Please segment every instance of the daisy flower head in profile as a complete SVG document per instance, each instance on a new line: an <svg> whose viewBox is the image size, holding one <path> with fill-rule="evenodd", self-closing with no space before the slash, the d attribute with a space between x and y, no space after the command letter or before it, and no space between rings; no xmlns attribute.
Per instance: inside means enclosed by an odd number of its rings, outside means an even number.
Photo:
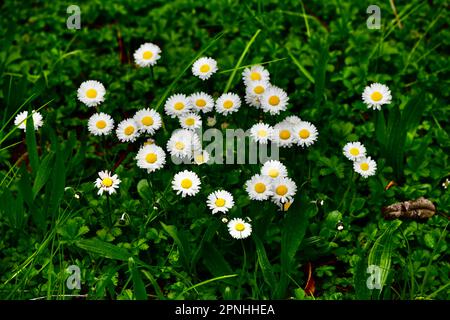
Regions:
<svg viewBox="0 0 450 320"><path fill-rule="evenodd" d="M280 123L288 124L294 126L299 124L303 121L298 116L292 115L287 117Z"/></svg>
<svg viewBox="0 0 450 320"><path fill-rule="evenodd" d="M192 111L194 111L206 113L211 111L214 107L214 102L213 98L209 94L202 92L197 92L199 93L194 93L189 96L189 99L192 107Z"/></svg>
<svg viewBox="0 0 450 320"><path fill-rule="evenodd" d="M294 198L291 199L283 203L277 200L272 199L272 202L276 204L278 206L279 210L280 211L284 212L288 211L292 204L293 204L294 200Z"/></svg>
<svg viewBox="0 0 450 320"><path fill-rule="evenodd" d="M125 119L119 123L116 129L116 134L118 138L121 142L134 142L139 135L138 126L134 119Z"/></svg>
<svg viewBox="0 0 450 320"><path fill-rule="evenodd" d="M250 92L246 91L245 98L245 102L249 105L258 109L262 108L261 107L260 97L252 94Z"/></svg>
<svg viewBox="0 0 450 320"><path fill-rule="evenodd" d="M176 191L177 195L181 195L183 198L187 196L193 196L198 193L201 187L201 183L199 178L196 173L188 170L183 170L185 171L178 172L174 177L172 181L172 190Z"/></svg>
<svg viewBox="0 0 450 320"><path fill-rule="evenodd" d="M202 122L201 118L198 114L191 112L184 114L179 117L179 121L182 128L190 130L194 130L201 127L202 126Z"/></svg>
<svg viewBox="0 0 450 320"><path fill-rule="evenodd" d="M280 123L276 125L275 124L271 137L271 141L273 142L280 147L284 148L293 146L294 133L292 130L292 126L289 124L284 123Z"/></svg>
<svg viewBox="0 0 450 320"><path fill-rule="evenodd" d="M294 136L293 134L294 139L294 142L298 145L304 147L308 147L313 144L317 140L318 134L318 132L315 126L311 123L306 121L302 121L301 123L294 126L293 128Z"/></svg>
<svg viewBox="0 0 450 320"><path fill-rule="evenodd" d="M197 134L191 130L183 129L178 129L173 132L170 138L167 143L167 149L170 154L175 157L180 158L187 158L192 159L194 152L201 149L201 143L199 138Z"/></svg>
<svg viewBox="0 0 450 320"><path fill-rule="evenodd" d="M372 108L375 110L381 110L382 105L391 103L392 99L390 89L386 85L378 83L374 83L365 87L363 92L362 97L363 102L367 105L368 108Z"/></svg>
<svg viewBox="0 0 450 320"><path fill-rule="evenodd" d="M358 142L350 142L345 145L343 149L343 153L345 157L352 161L355 161L361 158L366 156L366 149L363 144L357 141Z"/></svg>
<svg viewBox="0 0 450 320"><path fill-rule="evenodd" d="M289 98L285 91L275 86L271 86L264 92L260 98L261 106L264 112L268 112L272 115L277 115L282 111L286 110Z"/></svg>
<svg viewBox="0 0 450 320"><path fill-rule="evenodd" d="M216 60L213 59L209 57L202 57L195 61L192 67L192 72L194 76L198 77L202 80L206 80L210 78L218 69Z"/></svg>
<svg viewBox="0 0 450 320"><path fill-rule="evenodd" d="M240 98L237 94L233 93L224 93L217 99L216 104L216 111L221 114L226 115L238 111L241 105L241 102Z"/></svg>
<svg viewBox="0 0 450 320"><path fill-rule="evenodd" d="M138 111L137 111L133 118L134 120L137 124L140 132L144 132L152 135L153 134L159 129L161 128L162 122L160 114L156 111L152 109L142 109Z"/></svg>
<svg viewBox="0 0 450 320"><path fill-rule="evenodd" d="M28 111L24 111L18 114L17 114L14 121L14 125L23 130L26 132L26 126L28 115ZM32 113L33 125L35 131L39 129L43 124L43 119L42 115L38 112L32 109Z"/></svg>
<svg viewBox="0 0 450 320"><path fill-rule="evenodd" d="M217 190L208 195L207 200L207 206L212 210L212 214L214 214L218 212L225 213L229 211L234 205L234 199L231 193L227 191L223 190Z"/></svg>
<svg viewBox="0 0 450 320"><path fill-rule="evenodd" d="M188 99L186 95L182 94L175 94L171 96L170 96L167 100L164 107L166 114L173 118L174 118L190 111L191 107L191 103L190 99Z"/></svg>
<svg viewBox="0 0 450 320"><path fill-rule="evenodd" d="M88 123L88 129L90 133L96 136L101 135L109 135L113 129L114 127L114 122L112 118L108 114L104 113L96 113L89 118Z"/></svg>
<svg viewBox="0 0 450 320"><path fill-rule="evenodd" d="M116 192L116 188L117 190L121 181L116 174L112 175L112 173L108 171L104 170L106 171L101 171L98 173L99 179L98 177L94 183L95 185L99 190L98 191L98 195L102 195L104 191L110 195Z"/></svg>
<svg viewBox="0 0 450 320"><path fill-rule="evenodd" d="M245 184L245 188L251 200L256 200L261 201L269 199L273 194L272 189L272 179L267 176L256 174L249 179Z"/></svg>
<svg viewBox="0 0 450 320"><path fill-rule="evenodd" d="M274 179L272 183L273 189L273 194L272 198L274 202L279 203L284 203L292 200L292 199L296 193L297 189L297 187L294 181L288 177L281 177Z"/></svg>
<svg viewBox="0 0 450 320"><path fill-rule="evenodd" d="M105 95L106 91L104 85L98 81L94 80L89 80L82 83L78 89L77 94L78 99L83 103L89 107L94 107L102 103L105 99Z"/></svg>
<svg viewBox="0 0 450 320"><path fill-rule="evenodd" d="M207 163L210 159L210 154L205 150L197 150L199 151L194 151L194 154L193 161L195 164L200 165Z"/></svg>
<svg viewBox="0 0 450 320"><path fill-rule="evenodd" d="M261 169L261 174L265 176L267 176L273 179L275 179L281 177L286 177L288 173L287 170L286 166L279 161L277 160L267 160L263 165Z"/></svg>
<svg viewBox="0 0 450 320"><path fill-rule="evenodd" d="M136 157L138 167L147 170L147 173L150 173L162 168L165 164L166 154L162 148L154 144L144 144L139 150Z"/></svg>
<svg viewBox="0 0 450 320"><path fill-rule="evenodd" d="M356 172L365 178L375 175L377 167L377 165L375 161L370 158L372 157L363 157L353 162L353 167L355 172Z"/></svg>
<svg viewBox="0 0 450 320"><path fill-rule="evenodd" d="M273 132L273 128L269 125L264 123L257 123L250 128L250 135L251 139L257 143L263 144L267 144Z"/></svg>
<svg viewBox="0 0 450 320"><path fill-rule="evenodd" d="M160 47L152 43L144 43L134 52L133 56L136 64L141 67L148 67L152 66L156 64L158 59L160 59L160 55L161 51Z"/></svg>
<svg viewBox="0 0 450 320"><path fill-rule="evenodd" d="M247 222L240 218L233 218L227 223L228 230L231 236L236 239L244 239L250 236L252 232L252 228L251 224Z"/></svg>
<svg viewBox="0 0 450 320"><path fill-rule="evenodd" d="M244 83L247 87L252 82L257 81L261 81L270 82L270 75L269 73L263 66L259 65L254 65L249 68L245 68L242 74Z"/></svg>

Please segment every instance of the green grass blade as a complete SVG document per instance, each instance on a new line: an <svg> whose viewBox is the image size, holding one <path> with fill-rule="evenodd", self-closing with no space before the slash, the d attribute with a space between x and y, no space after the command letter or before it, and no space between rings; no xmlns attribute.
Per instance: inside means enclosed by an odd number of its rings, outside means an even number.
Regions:
<svg viewBox="0 0 450 320"><path fill-rule="evenodd" d="M131 255L127 249L123 248L117 246L94 238L95 239L82 239L75 242L76 246L91 253L110 259L123 261L127 262Z"/></svg>
<svg viewBox="0 0 450 320"><path fill-rule="evenodd" d="M259 238L255 235L253 235L254 242L255 242L258 261L259 266L260 265L264 280L269 286L272 290L275 290L277 281L272 267L267 257L266 251L263 244Z"/></svg>
<svg viewBox="0 0 450 320"><path fill-rule="evenodd" d="M133 283L134 294L136 299L139 300L147 300L147 294L144 283L138 269L137 268L133 258L129 258L128 265L129 263L129 271L130 271Z"/></svg>
<svg viewBox="0 0 450 320"><path fill-rule="evenodd" d="M236 277L239 275L237 274L231 274L229 275L225 275L217 277L207 280L204 281L194 285L186 289L175 298L176 299L183 296L186 293L201 286L205 285L209 283L217 281L231 278Z"/></svg>
<svg viewBox="0 0 450 320"><path fill-rule="evenodd" d="M289 48L288 50L288 54L294 63L308 80L312 83L313 83L314 85L315 81L311 74L303 67L299 61L295 58Z"/></svg>

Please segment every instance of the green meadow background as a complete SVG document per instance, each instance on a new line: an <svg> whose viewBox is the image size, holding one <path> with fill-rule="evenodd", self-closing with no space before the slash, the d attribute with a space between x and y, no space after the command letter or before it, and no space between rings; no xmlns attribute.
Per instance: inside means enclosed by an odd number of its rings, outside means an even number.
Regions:
<svg viewBox="0 0 450 320"><path fill-rule="evenodd" d="M448 232L450 197L444 183L449 176L449 42L447 1L376 1L218 1L21 1L5 0L0 10L0 299L72 299L63 295L79 295L81 299L448 299L450 295ZM93 78L106 85L106 101L96 109L111 115L117 123L145 106L161 110L168 95L204 90L216 98L227 89L244 97L245 89L240 76L244 66L261 63L271 72L271 82L287 91L290 99L288 110L279 116L270 116L244 104L238 113L227 117L218 115L216 128L248 128L260 119L273 125L288 115L296 115L317 125L320 139L308 149L281 149L280 158L299 188L293 204L287 212L279 212L273 203L250 201L242 184L260 169L260 165L195 166L167 164L164 169L150 175L137 167L133 158L142 142L120 144L114 134L102 139L88 134L86 121L95 111L76 100L76 90L82 82ZM253 235L243 241L231 238L224 223L206 207L206 196L219 187L232 192L237 203L228 216L252 218ZM384 206L424 196L436 204L438 213L426 222L402 220L385 221L380 210ZM353 173L352 165L341 153L346 142L360 140L379 166L376 175L365 180ZM199 174L203 187L197 196L180 199L169 187L174 174L187 168ZM385 83L392 90L393 102L378 111L369 110L360 99L365 86L373 82ZM135 67L131 54L145 41L160 45L163 55L153 70ZM108 199L98 196L93 183L99 170L114 170L122 180L119 191ZM217 59L220 71L205 83L191 75L190 66L196 58L206 55ZM16 129L13 120L18 111L40 109L45 125L37 131ZM74 4L81 8L81 30L70 30L66 28L67 6ZM369 290L366 284L369 264L381 267L382 290ZM368 30L366 9L371 3L381 7L381 29ZM164 115L164 127L154 136L157 144L163 146L178 123ZM70 264L80 267L81 289L70 290L66 284Z"/></svg>

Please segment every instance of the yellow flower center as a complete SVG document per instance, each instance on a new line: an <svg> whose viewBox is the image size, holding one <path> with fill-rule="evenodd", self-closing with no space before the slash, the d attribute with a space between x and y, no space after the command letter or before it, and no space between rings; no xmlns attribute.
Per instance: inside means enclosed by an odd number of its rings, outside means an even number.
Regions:
<svg viewBox="0 0 450 320"><path fill-rule="evenodd" d="M310 135L310 132L306 129L302 129L301 131L300 129L299 136L299 137L303 139L307 139Z"/></svg>
<svg viewBox="0 0 450 320"><path fill-rule="evenodd" d="M271 96L269 99L269 104L273 106L277 106L280 102L280 98L277 96Z"/></svg>
<svg viewBox="0 0 450 320"><path fill-rule="evenodd" d="M290 131L288 130L281 130L279 133L279 135L280 139L285 140L289 139L291 135Z"/></svg>
<svg viewBox="0 0 450 320"><path fill-rule="evenodd" d="M380 101L383 97L381 93L377 91L373 92L371 95L371 99L374 101Z"/></svg>
<svg viewBox="0 0 450 320"><path fill-rule="evenodd" d="M149 153L148 155L147 153L146 160L147 162L151 164L155 163L157 160L157 155L154 153Z"/></svg>
<svg viewBox="0 0 450 320"><path fill-rule="evenodd" d="M360 166L361 170L366 171L370 168L369 167L368 163L361 163Z"/></svg>
<svg viewBox="0 0 450 320"><path fill-rule="evenodd" d="M143 59L148 60L152 58L153 54L151 51L145 51L143 54Z"/></svg>
<svg viewBox="0 0 450 320"><path fill-rule="evenodd" d="M281 185L277 187L275 191L277 195L282 196L283 196L287 193L288 189L285 185Z"/></svg>
<svg viewBox="0 0 450 320"><path fill-rule="evenodd" d="M233 102L231 100L227 100L223 103L223 107L226 109L229 109L233 107Z"/></svg>
<svg viewBox="0 0 450 320"><path fill-rule="evenodd" d="M241 232L245 230L245 225L242 223L237 223L235 226L236 231Z"/></svg>
<svg viewBox="0 0 450 320"><path fill-rule="evenodd" d="M105 121L103 120L99 120L98 122L97 120L96 127L99 129L104 129L106 126L107 125Z"/></svg>
<svg viewBox="0 0 450 320"><path fill-rule="evenodd" d="M195 159L197 163L203 163L204 161L204 156L201 154L200 154L196 156Z"/></svg>
<svg viewBox="0 0 450 320"><path fill-rule="evenodd" d="M185 144L182 142L176 142L175 147L177 150L183 150L185 148Z"/></svg>
<svg viewBox="0 0 450 320"><path fill-rule="evenodd" d="M187 189L191 187L192 185L192 181L189 179L183 179L181 182L181 187L185 189Z"/></svg>
<svg viewBox="0 0 450 320"><path fill-rule="evenodd" d="M256 72L252 72L250 75L251 80L255 81L260 80L261 80L261 76L260 73Z"/></svg>
<svg viewBox="0 0 450 320"><path fill-rule="evenodd" d="M276 178L279 174L279 170L278 170L274 168L272 169L270 169L268 173L269 176L273 178Z"/></svg>
<svg viewBox="0 0 450 320"><path fill-rule="evenodd" d="M97 92L96 90L91 88L92 89L88 89L86 92L86 96L91 99L93 99L97 97Z"/></svg>
<svg viewBox="0 0 450 320"><path fill-rule="evenodd" d="M256 86L253 91L254 91L255 94L261 94L265 91L263 86Z"/></svg>
<svg viewBox="0 0 450 320"><path fill-rule="evenodd" d="M195 123L195 119L193 118L188 118L185 120L185 124L188 126L193 126Z"/></svg>
<svg viewBox="0 0 450 320"><path fill-rule="evenodd" d="M203 99L197 99L196 102L196 106L201 107L199 108L206 106L206 101Z"/></svg>
<svg viewBox="0 0 450 320"><path fill-rule="evenodd" d="M125 135L127 135L128 136L133 134L135 130L136 129L132 126L127 126L129 127L126 127L124 131Z"/></svg>
<svg viewBox="0 0 450 320"><path fill-rule="evenodd" d="M258 136L261 137L266 137L267 135L267 131L262 129L258 131Z"/></svg>
<svg viewBox="0 0 450 320"><path fill-rule="evenodd" d="M111 187L113 183L112 179L108 177L104 178L102 181L102 185L106 187Z"/></svg>
<svg viewBox="0 0 450 320"><path fill-rule="evenodd" d="M349 151L351 155L356 156L360 154L358 153L360 153L358 148L351 148Z"/></svg>
<svg viewBox="0 0 450 320"><path fill-rule="evenodd" d="M176 110L180 110L184 109L185 106L184 105L182 102L178 102L176 103L175 103L174 107Z"/></svg>
<svg viewBox="0 0 450 320"><path fill-rule="evenodd" d="M257 193L261 193L265 192L266 188L265 184L260 182L255 184L254 188Z"/></svg>
<svg viewBox="0 0 450 320"><path fill-rule="evenodd" d="M215 201L215 205L218 207L223 207L225 204L225 199L221 198L217 198Z"/></svg>
<svg viewBox="0 0 450 320"><path fill-rule="evenodd" d="M144 116L146 117L143 117L141 121L144 126L149 126L153 125L154 121L152 117L148 116Z"/></svg>
<svg viewBox="0 0 450 320"><path fill-rule="evenodd" d="M201 66L200 69L201 72L204 73L208 72L210 70L210 66L207 64L205 64Z"/></svg>

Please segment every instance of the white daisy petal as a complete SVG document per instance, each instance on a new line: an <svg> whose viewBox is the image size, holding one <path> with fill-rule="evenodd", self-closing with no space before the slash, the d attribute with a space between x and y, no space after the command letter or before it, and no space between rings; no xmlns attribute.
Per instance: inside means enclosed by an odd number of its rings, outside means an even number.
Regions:
<svg viewBox="0 0 450 320"><path fill-rule="evenodd" d="M248 84L246 88L246 93L250 94L248 95L253 95L259 97L261 97L267 89L271 86L269 82L262 80L258 80L260 81L253 81Z"/></svg>
<svg viewBox="0 0 450 320"><path fill-rule="evenodd" d="M277 203L281 203L290 202L296 193L297 189L295 182L291 179L287 177L280 177L273 180L272 185L273 191L272 200Z"/></svg>
<svg viewBox="0 0 450 320"><path fill-rule="evenodd" d="M229 232L232 237L236 239L244 239L250 236L252 232L252 225L242 219L238 218L235 218L231 220L227 224Z"/></svg>
<svg viewBox="0 0 450 320"><path fill-rule="evenodd" d="M98 195L102 195L104 191L110 194L111 194L115 193L118 188L121 181L116 174L112 175L109 171L102 171L98 173L99 176L94 183L97 188L99 189L98 191Z"/></svg>
<svg viewBox="0 0 450 320"><path fill-rule="evenodd" d="M166 114L174 118L190 111L191 107L191 103L190 99L188 99L186 95L182 94L175 94L170 97L167 100L165 104L165 110Z"/></svg>
<svg viewBox="0 0 450 320"><path fill-rule="evenodd" d="M139 135L139 131L137 123L132 119L125 119L119 123L116 129L116 134L118 138L121 142L134 142Z"/></svg>
<svg viewBox="0 0 450 320"><path fill-rule="evenodd" d="M179 195L180 193L183 198L187 196L193 196L199 192L201 183L199 178L196 173L191 171L185 170L180 172L175 175L172 181L172 189Z"/></svg>
<svg viewBox="0 0 450 320"><path fill-rule="evenodd" d="M375 175L377 169L377 165L376 162L369 157L365 158L366 157L354 161L353 166L354 170L359 174L365 178Z"/></svg>
<svg viewBox="0 0 450 320"><path fill-rule="evenodd" d="M194 111L206 113L211 111L214 107L214 102L213 98L209 94L202 92L197 92L199 93L194 93L189 96L189 99L191 103L192 109L192 111Z"/></svg>
<svg viewBox="0 0 450 320"><path fill-rule="evenodd" d="M303 147L308 147L313 144L317 139L319 133L318 132L315 126L309 122L303 120L300 124L296 125L293 127L293 131L294 135L293 134L294 142L298 145L299 145Z"/></svg>
<svg viewBox="0 0 450 320"><path fill-rule="evenodd" d="M242 74L244 83L247 87L251 82L256 81L262 81L269 82L270 80L270 75L268 71L263 67L260 65L255 65L249 68L245 68Z"/></svg>
<svg viewBox="0 0 450 320"><path fill-rule="evenodd" d="M212 210L212 214L214 214L218 212L225 213L229 211L234 205L234 200L232 194L227 191L223 190L217 190L219 191L215 191L208 195L207 200L207 206Z"/></svg>
<svg viewBox="0 0 450 320"><path fill-rule="evenodd" d="M258 143L265 144L267 144L271 137L273 132L273 128L269 125L264 123L257 123L250 128L250 136L252 140Z"/></svg>
<svg viewBox="0 0 450 320"><path fill-rule="evenodd" d="M258 109L261 108L260 96L254 95L247 91L245 97L245 102L249 105Z"/></svg>
<svg viewBox="0 0 450 320"><path fill-rule="evenodd" d="M281 177L286 177L288 173L287 174L287 169L280 161L276 160L267 160L263 165L261 169L261 174L265 176L267 176L273 179L275 179Z"/></svg>
<svg viewBox="0 0 450 320"><path fill-rule="evenodd" d="M345 145L343 149L343 153L349 160L353 161L357 160L366 156L366 149L362 143L358 142L350 142Z"/></svg>
<svg viewBox="0 0 450 320"><path fill-rule="evenodd" d="M375 110L381 110L382 105L391 103L392 99L390 89L386 85L378 83L374 83L365 88L362 95L362 101L366 104L368 108L372 108Z"/></svg>
<svg viewBox="0 0 450 320"><path fill-rule="evenodd" d="M275 125L273 129L271 137L271 141L273 142L280 147L290 147L293 145L294 137L294 132L292 129L292 125L284 123L280 123L276 125Z"/></svg>
<svg viewBox="0 0 450 320"><path fill-rule="evenodd" d="M217 99L216 104L216 111L221 114L226 115L238 111L241 105L241 101L238 95L234 93L224 93Z"/></svg>
<svg viewBox="0 0 450 320"><path fill-rule="evenodd" d="M187 158L192 159L193 155L196 151L201 150L201 144L200 139L196 133L190 130L184 129L178 129L173 132L170 138L167 143L167 149L169 153L173 156L183 159L183 158Z"/></svg>
<svg viewBox="0 0 450 320"><path fill-rule="evenodd" d="M272 186L272 179L267 176L256 174L249 180L245 183L246 190L251 200L257 200L259 201L266 200L273 195Z"/></svg>
<svg viewBox="0 0 450 320"><path fill-rule="evenodd" d="M137 111L133 118L137 124L140 131L143 132L147 133L151 135L155 133L162 126L162 122L160 114L156 111L152 109L144 109Z"/></svg>
<svg viewBox="0 0 450 320"><path fill-rule="evenodd" d="M89 80L82 83L78 89L77 94L78 99L83 103L89 107L93 107L99 105L104 101L104 97L106 92L105 88L102 83L95 80Z"/></svg>
<svg viewBox="0 0 450 320"><path fill-rule="evenodd" d="M207 164L210 159L210 154L205 150L198 150L200 151L195 151L194 154L193 161L198 165L205 164L206 162Z"/></svg>
<svg viewBox="0 0 450 320"><path fill-rule="evenodd" d="M213 59L208 57L202 57L195 61L192 67L192 71L193 75L198 77L202 80L206 80L211 77L211 75L215 73L218 69L216 60Z"/></svg>
<svg viewBox="0 0 450 320"><path fill-rule="evenodd" d="M134 52L133 56L136 64L141 67L147 67L155 65L160 57L161 49L156 45L152 43L144 43Z"/></svg>
<svg viewBox="0 0 450 320"><path fill-rule="evenodd" d="M275 86L271 86L263 93L260 99L262 109L266 112L268 112L272 115L277 115L282 111L286 110L289 98L284 90Z"/></svg>
<svg viewBox="0 0 450 320"><path fill-rule="evenodd" d="M88 129L90 133L96 136L103 135L109 135L113 129L114 127L114 120L108 114L104 113L96 113L89 118L88 123Z"/></svg>
<svg viewBox="0 0 450 320"><path fill-rule="evenodd" d="M138 167L143 169L147 169L147 172L150 173L162 168L165 163L166 154L162 148L154 144L148 144L141 147L136 157Z"/></svg>
<svg viewBox="0 0 450 320"><path fill-rule="evenodd" d="M28 111L24 111L18 114L17 114L15 118L14 123L18 128L24 130L26 133L26 124L28 116ZM36 130L43 125L43 119L42 115L34 110L32 110L32 114L34 130Z"/></svg>
<svg viewBox="0 0 450 320"><path fill-rule="evenodd" d="M194 130L201 127L202 125L202 121L199 115L195 113L190 112L182 115L179 117L179 121L182 128L190 130Z"/></svg>

